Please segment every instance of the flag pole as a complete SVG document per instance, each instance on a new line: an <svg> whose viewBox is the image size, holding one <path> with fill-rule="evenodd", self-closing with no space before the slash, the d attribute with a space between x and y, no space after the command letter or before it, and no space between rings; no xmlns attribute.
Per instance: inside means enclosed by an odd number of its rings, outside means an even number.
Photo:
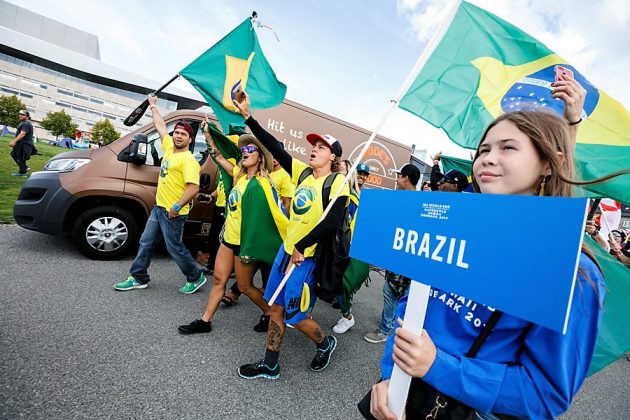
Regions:
<svg viewBox="0 0 630 420"><path fill-rule="evenodd" d="M318 224L326 217L335 201L339 196L343 188L348 182L363 157L393 110L397 107L401 97L405 94L432 54L448 29L461 3L461 0L454 0L451 5L447 15L421 54L400 88L395 98L390 101L390 105L386 109L370 136L366 143L358 155L340 187L336 191L330 200L319 221ZM295 266L292 264L281 281L268 302L269 307L273 304L293 271Z"/></svg>

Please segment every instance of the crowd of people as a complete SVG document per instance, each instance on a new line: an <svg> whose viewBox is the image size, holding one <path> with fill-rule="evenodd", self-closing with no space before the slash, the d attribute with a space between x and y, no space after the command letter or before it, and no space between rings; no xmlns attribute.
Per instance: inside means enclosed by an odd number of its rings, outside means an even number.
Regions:
<svg viewBox="0 0 630 420"><path fill-rule="evenodd" d="M211 333L219 304L233 306L242 293L261 309L261 316L253 330L267 333L260 359L239 367L238 374L244 379L277 379L280 374L280 352L286 328L294 328L311 340L315 351L309 367L316 372L326 369L339 342L316 321L315 303L323 288L321 245L338 233L340 226L347 222L352 233L360 205L360 195L370 168L361 162L346 184L345 177L353 163L343 160L342 142L329 134L310 134L305 137L312 147L306 163L290 156L273 135L264 129L252 116L248 94L241 102L234 102L251 133L239 133L237 143L242 155L239 162L224 157L204 124L209 153L225 174L216 193L217 207L208 268L202 273L182 244L182 227L192 198L198 193L199 167L189 150L193 129L185 122L177 123L171 137L155 105L156 97L149 96L154 121L164 148L155 207L148 221L128 278L113 287L122 291L146 288L153 244L162 236L169 252L187 279L179 292L194 293L212 276L213 282L202 317L178 328L181 334ZM566 334L558 333L480 304L474 304L474 317L482 320L481 326L470 322L465 313L453 310L439 296L449 293L433 288L421 336L400 328L405 316L410 279L388 271L385 276L381 322L377 329L363 336L370 343L386 342L381 365L381 378L359 405L364 417L384 419L396 418L388 406L389 381L394 363L413 378L406 406L407 418L453 416L453 410L466 414L456 418L490 419L515 417L554 418L567 410L586 377L598 332L606 288L602 274L592 251L584 245L579 260L578 281ZM565 103L563 118L547 112L520 111L503 114L491 123L480 140L473 161L471 180L461 170L439 171L440 153L436 154L430 179L417 188L422 175L416 166L407 163L397 171L396 189L434 191L571 197L572 187L604 180L579 181L574 179L574 144L586 92L568 73L553 84L553 96ZM355 325L351 299L368 278L368 264L351 258L332 288L333 304L340 312L340 319L332 329L335 334L343 334ZM615 231L609 248L622 262L629 257L627 235ZM253 284L255 272L261 271L262 289ZM233 271L236 278L235 286L226 292L226 286Z"/></svg>

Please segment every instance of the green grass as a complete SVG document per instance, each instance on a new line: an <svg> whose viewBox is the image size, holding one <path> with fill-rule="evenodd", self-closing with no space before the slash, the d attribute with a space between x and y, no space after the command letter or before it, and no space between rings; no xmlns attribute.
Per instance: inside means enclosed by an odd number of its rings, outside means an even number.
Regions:
<svg viewBox="0 0 630 420"><path fill-rule="evenodd" d="M0 223L14 223L13 214L13 205L26 178L27 177L16 177L9 175L18 171L17 166L10 155L12 149L7 145L13 137L4 136L0 138ZM58 154L70 150L64 148L48 145L46 141L42 140L36 144L38 151L41 155L32 156L28 162L31 172L41 170L44 164L52 157Z"/></svg>

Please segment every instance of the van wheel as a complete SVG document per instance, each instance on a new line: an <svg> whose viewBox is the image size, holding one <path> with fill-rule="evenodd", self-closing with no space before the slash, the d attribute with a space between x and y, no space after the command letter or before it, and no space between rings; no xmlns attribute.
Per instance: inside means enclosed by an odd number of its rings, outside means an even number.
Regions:
<svg viewBox="0 0 630 420"><path fill-rule="evenodd" d="M113 260L121 258L138 244L138 224L134 217L127 210L114 206L100 206L88 210L77 218L72 230L72 237L77 247L81 253L92 259L101 260Z"/></svg>

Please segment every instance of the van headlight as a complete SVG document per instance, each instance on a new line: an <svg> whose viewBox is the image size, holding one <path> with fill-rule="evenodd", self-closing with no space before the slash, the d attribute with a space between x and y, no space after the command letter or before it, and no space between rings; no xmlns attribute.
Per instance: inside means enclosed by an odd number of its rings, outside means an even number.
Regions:
<svg viewBox="0 0 630 420"><path fill-rule="evenodd" d="M43 170L50 171L64 172L68 172L73 171L85 165L91 161L90 159L74 158L74 159L71 158L67 159L59 159L53 160L49 162L44 166Z"/></svg>

